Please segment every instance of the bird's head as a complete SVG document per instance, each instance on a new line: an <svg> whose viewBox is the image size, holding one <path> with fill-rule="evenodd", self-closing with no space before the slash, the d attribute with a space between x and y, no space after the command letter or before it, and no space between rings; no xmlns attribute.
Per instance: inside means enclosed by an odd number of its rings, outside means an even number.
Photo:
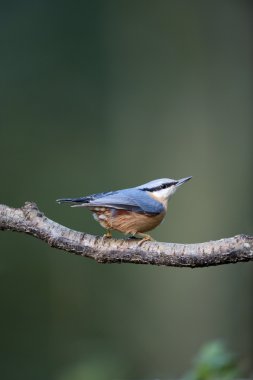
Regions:
<svg viewBox="0 0 253 380"><path fill-rule="evenodd" d="M193 177L188 177L177 180L167 178L154 180L145 184L138 186L138 189L149 192L152 197L152 194L154 198L163 203L168 201L173 194L175 193L179 186L191 179Z"/></svg>

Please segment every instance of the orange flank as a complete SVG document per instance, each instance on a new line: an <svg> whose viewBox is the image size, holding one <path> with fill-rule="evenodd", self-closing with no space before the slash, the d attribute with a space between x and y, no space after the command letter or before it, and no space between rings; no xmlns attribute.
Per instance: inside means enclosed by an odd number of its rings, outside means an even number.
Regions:
<svg viewBox="0 0 253 380"><path fill-rule="evenodd" d="M157 215L150 215L143 213L139 213L130 211L114 209L102 207L101 209L98 207L94 208L90 206L90 209L93 213L94 218L99 222L102 227L108 230L116 230L121 232L125 234L131 234L133 235L149 231L153 229L161 223L165 215L165 212Z"/></svg>

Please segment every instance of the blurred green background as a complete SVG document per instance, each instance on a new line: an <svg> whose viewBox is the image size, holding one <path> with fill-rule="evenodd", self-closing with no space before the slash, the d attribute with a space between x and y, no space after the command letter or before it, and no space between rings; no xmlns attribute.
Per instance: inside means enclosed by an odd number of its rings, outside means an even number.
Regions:
<svg viewBox="0 0 253 380"><path fill-rule="evenodd" d="M90 1L2 0L0 6L1 59L0 64L1 88L0 139L2 156L0 202L18 208L28 200L37 202L40 209L50 218L74 229L100 235L104 232L87 211L57 205L54 199L135 186L153 179L166 177L177 178L193 175L193 179L172 198L166 221L151 234L156 240L176 242L198 242L232 236L239 233L252 234L252 188L253 184L252 137L252 75L251 58L253 38L250 27L252 3L246 0L196 1ZM252 288L253 263L248 263L196 270L129 265L102 265L52 249L37 239L11 232L0 232L0 286L1 308L0 371L2 379L53 380L177 379L184 374L202 345L221 338L238 356L241 372L248 377L253 367L253 311Z"/></svg>

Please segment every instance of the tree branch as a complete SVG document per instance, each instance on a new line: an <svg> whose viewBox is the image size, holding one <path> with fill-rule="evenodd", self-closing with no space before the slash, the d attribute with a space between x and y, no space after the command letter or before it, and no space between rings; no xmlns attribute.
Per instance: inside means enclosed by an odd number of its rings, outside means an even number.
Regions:
<svg viewBox="0 0 253 380"><path fill-rule="evenodd" d="M128 240L103 238L72 230L57 223L49 219L40 211L35 203L27 202L22 208L15 209L4 205L0 205L0 230L8 230L27 233L44 241L51 246L78 255L91 258L100 263L128 263L143 264L162 265L180 267L204 267L231 263L253 261L253 237L242 235L238 235L234 237L208 242L196 244L183 244L152 242L148 242L138 245L138 241L132 239Z"/></svg>

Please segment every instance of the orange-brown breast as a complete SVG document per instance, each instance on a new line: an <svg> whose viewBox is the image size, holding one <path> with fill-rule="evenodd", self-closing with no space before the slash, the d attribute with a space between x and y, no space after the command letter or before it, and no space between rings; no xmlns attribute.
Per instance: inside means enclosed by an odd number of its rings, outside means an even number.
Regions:
<svg viewBox="0 0 253 380"><path fill-rule="evenodd" d="M124 210L120 210L105 208L90 208L96 220L100 223L103 228L116 230L122 232L126 234L133 234L145 232L149 231L153 229L161 223L165 215L165 212L158 215L150 216L152 215L143 214Z"/></svg>

